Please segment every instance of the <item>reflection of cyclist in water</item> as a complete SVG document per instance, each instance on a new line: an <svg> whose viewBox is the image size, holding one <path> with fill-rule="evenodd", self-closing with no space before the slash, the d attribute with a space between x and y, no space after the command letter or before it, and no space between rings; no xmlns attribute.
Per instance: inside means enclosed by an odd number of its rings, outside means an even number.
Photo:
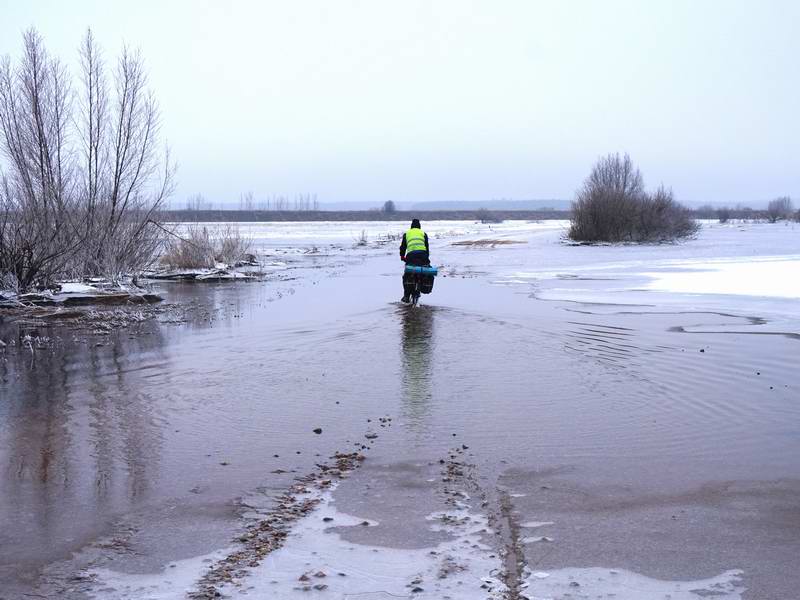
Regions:
<svg viewBox="0 0 800 600"><path fill-rule="evenodd" d="M400 247L400 254L401 260L405 261L407 265L420 266L430 266L429 249L429 242L427 234L423 232L418 219L413 219L410 228L403 236ZM413 275L404 273L403 280L404 294L401 301L407 304L410 300L410 296L414 289Z"/></svg>
<svg viewBox="0 0 800 600"><path fill-rule="evenodd" d="M425 307L419 310L399 310L398 314L402 320L401 352L403 369L402 378L402 399L407 418L416 426L424 425L429 410L432 393L433 358L436 339L434 328L435 308Z"/></svg>

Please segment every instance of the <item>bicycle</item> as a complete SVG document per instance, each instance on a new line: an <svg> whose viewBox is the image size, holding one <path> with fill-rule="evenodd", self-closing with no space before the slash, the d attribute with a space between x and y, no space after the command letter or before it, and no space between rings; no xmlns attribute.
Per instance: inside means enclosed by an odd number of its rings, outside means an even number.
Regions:
<svg viewBox="0 0 800 600"><path fill-rule="evenodd" d="M410 305L413 307L417 306L421 293L430 293L433 285L433 279L438 273L438 268L430 266L420 266L406 265L404 273L413 276L413 288L410 295Z"/></svg>

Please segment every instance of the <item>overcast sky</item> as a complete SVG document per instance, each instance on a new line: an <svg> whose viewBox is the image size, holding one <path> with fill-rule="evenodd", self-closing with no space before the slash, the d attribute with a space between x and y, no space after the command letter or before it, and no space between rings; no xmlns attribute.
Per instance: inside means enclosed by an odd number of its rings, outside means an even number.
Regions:
<svg viewBox="0 0 800 600"><path fill-rule="evenodd" d="M518 1L296 1L255 2L148 1L0 1L0 54L19 55L22 30L35 25L51 52L75 64L77 43L90 25L110 59L124 42L142 49L162 111L165 134L179 164L176 204L197 191L214 201L237 201L241 191L252 190L257 196L316 192L321 201L395 201L571 198L599 154L629 152L650 186L667 183L681 200L758 204L776 195L791 194L800 199L800 11L799 1Z"/></svg>

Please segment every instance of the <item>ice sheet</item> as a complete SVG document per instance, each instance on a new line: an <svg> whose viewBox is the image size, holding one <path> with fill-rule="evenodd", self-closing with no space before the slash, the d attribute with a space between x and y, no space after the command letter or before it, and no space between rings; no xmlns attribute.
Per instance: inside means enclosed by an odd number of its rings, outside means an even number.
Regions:
<svg viewBox="0 0 800 600"><path fill-rule="evenodd" d="M730 570L711 578L694 581L663 581L621 569L595 568L566 568L560 570L535 572L528 576L524 593L528 600L595 600L611 598L615 600L705 600L709 598L716 600L741 600L745 589L741 584L741 570Z"/></svg>
<svg viewBox="0 0 800 600"><path fill-rule="evenodd" d="M646 288L658 291L687 294L721 294L789 298L800 298L800 257L751 257L745 260L696 263L677 263L672 266L682 270L665 272L646 272L642 275L653 279Z"/></svg>

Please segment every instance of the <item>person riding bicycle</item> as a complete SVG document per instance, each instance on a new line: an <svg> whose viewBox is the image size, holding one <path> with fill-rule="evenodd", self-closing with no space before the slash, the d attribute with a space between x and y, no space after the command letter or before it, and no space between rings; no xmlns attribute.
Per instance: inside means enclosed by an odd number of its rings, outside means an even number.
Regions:
<svg viewBox="0 0 800 600"><path fill-rule="evenodd" d="M407 265L418 266L430 266L428 235L422 230L418 219L413 219L409 230L403 235L400 247L400 257ZM406 303L410 302L410 297L414 289L414 275L404 273L403 278L403 282L404 294L400 302Z"/></svg>

